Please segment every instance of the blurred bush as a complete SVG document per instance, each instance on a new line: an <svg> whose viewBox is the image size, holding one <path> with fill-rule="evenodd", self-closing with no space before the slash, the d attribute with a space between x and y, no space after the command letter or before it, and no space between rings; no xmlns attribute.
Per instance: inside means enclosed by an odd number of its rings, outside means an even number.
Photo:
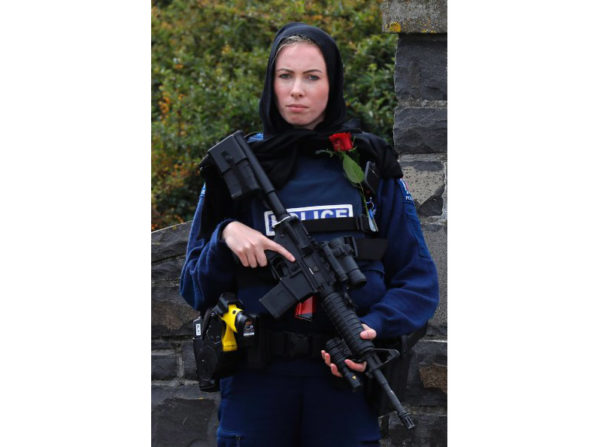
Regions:
<svg viewBox="0 0 600 447"><path fill-rule="evenodd" d="M238 128L245 133L261 129L258 113L258 103L264 80L264 73L272 40L278 28L291 21L299 21L320 27L332 35L339 45L345 65L345 92L349 118L359 118L364 129L379 134L391 142L394 104L393 72L396 36L382 33L379 2L365 0L309 1L271 0L267 1L235 0L215 2L211 0L154 0L152 11L152 230L187 221L192 218L202 184L198 165L208 148Z"/></svg>

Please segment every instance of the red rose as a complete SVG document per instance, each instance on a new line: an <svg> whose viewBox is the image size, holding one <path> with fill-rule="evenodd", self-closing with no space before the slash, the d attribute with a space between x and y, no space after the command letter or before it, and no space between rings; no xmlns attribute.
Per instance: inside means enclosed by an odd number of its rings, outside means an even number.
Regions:
<svg viewBox="0 0 600 447"><path fill-rule="evenodd" d="M353 149L351 135L348 131L343 133L337 133L329 136L329 140L331 141L334 151L339 152L344 152Z"/></svg>

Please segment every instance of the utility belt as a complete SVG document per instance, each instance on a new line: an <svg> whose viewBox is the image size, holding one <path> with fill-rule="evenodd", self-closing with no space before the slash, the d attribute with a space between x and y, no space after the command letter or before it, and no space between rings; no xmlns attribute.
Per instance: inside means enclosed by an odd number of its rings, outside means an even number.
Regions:
<svg viewBox="0 0 600 447"><path fill-rule="evenodd" d="M286 331L268 331L266 336L268 339L267 344L269 348L271 359L283 359L290 360L302 358L321 358L321 350L323 350L326 342L334 336L333 334L310 334Z"/></svg>
<svg viewBox="0 0 600 447"><path fill-rule="evenodd" d="M204 317L193 321L196 329L193 342L199 385L201 390L207 392L219 391L219 379L231 375L243 368L259 370L264 369L274 360L321 359L320 352L334 335L327 333L303 333L273 330L267 326L268 317L245 315L239 307L240 303L232 293L224 293L220 298L216 306L206 312ZM415 332L392 339L375 339L375 347L398 350L399 355L382 366L381 370L388 380L391 388L397 396L403 397L407 385L409 365L412 358L412 349L416 342L426 334L427 325ZM363 390L367 401L379 415L384 415L394 410L388 398L372 377L365 376Z"/></svg>
<svg viewBox="0 0 600 447"><path fill-rule="evenodd" d="M266 316L245 315L239 307L240 303L232 293L223 293L215 307L208 309L203 317L194 320L195 334L193 342L197 373L200 389L207 392L219 391L219 379L232 375L241 368L259 370L264 369L274 360L315 359L320 357L320 353L328 339L334 338L333 334L319 333L315 334L273 330L266 324L271 318Z"/></svg>

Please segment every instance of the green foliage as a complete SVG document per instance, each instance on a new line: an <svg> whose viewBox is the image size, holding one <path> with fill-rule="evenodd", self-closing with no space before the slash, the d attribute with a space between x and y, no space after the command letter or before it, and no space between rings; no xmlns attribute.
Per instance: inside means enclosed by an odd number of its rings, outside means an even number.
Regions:
<svg viewBox="0 0 600 447"><path fill-rule="evenodd" d="M366 0L310 1L272 0L267 1L235 0L215 2L211 0L154 0L152 11L152 230L192 219L202 183L198 165L207 149L238 128L246 133L262 128L258 114L258 104L264 81L264 73L272 40L278 28L291 21L300 21L323 28L338 42L345 66L345 95L348 107L348 118L360 118L364 129L377 133L391 141L394 103L393 73L396 36L381 33L380 3Z"/></svg>

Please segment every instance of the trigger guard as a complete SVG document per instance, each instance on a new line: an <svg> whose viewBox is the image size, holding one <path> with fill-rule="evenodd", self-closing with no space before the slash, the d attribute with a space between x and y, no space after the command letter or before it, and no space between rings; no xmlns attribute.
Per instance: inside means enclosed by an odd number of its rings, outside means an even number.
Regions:
<svg viewBox="0 0 600 447"><path fill-rule="evenodd" d="M277 279L281 279L286 274L283 270L285 266L285 261L283 257L276 252L268 249L265 253L268 262L274 275L275 275Z"/></svg>

